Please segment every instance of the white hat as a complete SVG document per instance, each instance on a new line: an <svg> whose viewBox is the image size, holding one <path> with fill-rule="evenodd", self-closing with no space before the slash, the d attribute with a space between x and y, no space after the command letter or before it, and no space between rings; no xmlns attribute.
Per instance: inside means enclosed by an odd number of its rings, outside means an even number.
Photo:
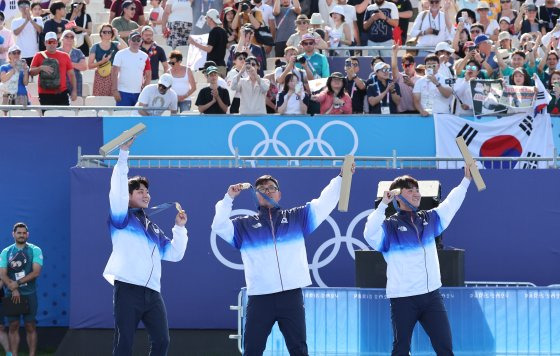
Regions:
<svg viewBox="0 0 560 356"><path fill-rule="evenodd" d="M383 69L384 67L388 67L390 66L386 63L382 62L379 62L375 64L374 68L374 72L378 72L376 71Z"/></svg>
<svg viewBox="0 0 560 356"><path fill-rule="evenodd" d="M58 40L56 33L51 31L52 32L47 32L45 36L45 42L53 39Z"/></svg>
<svg viewBox="0 0 560 356"><path fill-rule="evenodd" d="M150 32L154 33L154 29L150 26L148 25L146 25L142 27L141 33L144 33L146 31L152 31Z"/></svg>
<svg viewBox="0 0 560 356"><path fill-rule="evenodd" d="M330 10L330 14L331 16L334 12L335 13L339 14L343 16L345 15L344 8L342 6L338 5L335 5L331 11Z"/></svg>
<svg viewBox="0 0 560 356"><path fill-rule="evenodd" d="M449 53L453 53L456 51L446 42L440 42L436 45L434 53L435 52L436 53L439 51L444 51Z"/></svg>
<svg viewBox="0 0 560 356"><path fill-rule="evenodd" d="M509 17L505 16L503 17L501 17L499 21L499 22L504 21L505 21L509 24L511 24L511 19Z"/></svg>
<svg viewBox="0 0 560 356"><path fill-rule="evenodd" d="M480 1L478 4L476 9L478 10L483 9L490 9L488 2L484 1Z"/></svg>
<svg viewBox="0 0 560 356"><path fill-rule="evenodd" d="M13 45L9 48L8 52L9 53L7 54L12 53L15 51L20 51L21 53L21 50L19 46L17 45Z"/></svg>
<svg viewBox="0 0 560 356"><path fill-rule="evenodd" d="M165 73L159 78L158 83L160 85L162 85L166 87L166 88L170 88L172 85L173 81L172 77L169 73Z"/></svg>
<svg viewBox="0 0 560 356"><path fill-rule="evenodd" d="M324 24L324 22L322 18L320 13L313 13L310 20L310 24L313 25L320 25Z"/></svg>
<svg viewBox="0 0 560 356"><path fill-rule="evenodd" d="M498 41L507 40L511 40L511 36L509 32L505 31L501 31L503 32L500 32L498 37Z"/></svg>
<svg viewBox="0 0 560 356"><path fill-rule="evenodd" d="M207 11L206 16L207 17L213 20L217 25L221 25L222 23L222 22L219 17L219 12L215 9L211 9Z"/></svg>

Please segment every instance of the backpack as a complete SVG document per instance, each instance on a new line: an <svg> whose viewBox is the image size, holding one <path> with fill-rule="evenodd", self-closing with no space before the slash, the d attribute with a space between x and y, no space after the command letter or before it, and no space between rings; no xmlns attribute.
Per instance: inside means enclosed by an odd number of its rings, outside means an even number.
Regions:
<svg viewBox="0 0 560 356"><path fill-rule="evenodd" d="M60 89L60 74L59 63L57 59L51 58L47 56L45 51L41 52L41 54L44 58L42 65L48 66L53 69L53 73L50 74L43 71L40 72L39 77L39 85L44 89Z"/></svg>

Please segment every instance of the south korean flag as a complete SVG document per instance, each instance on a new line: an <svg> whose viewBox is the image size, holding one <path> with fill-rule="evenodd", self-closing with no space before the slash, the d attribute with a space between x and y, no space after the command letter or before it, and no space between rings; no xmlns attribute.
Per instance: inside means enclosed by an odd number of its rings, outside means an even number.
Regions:
<svg viewBox="0 0 560 356"><path fill-rule="evenodd" d="M447 114L434 114L436 146L436 156L440 158L456 158L462 157L454 139L462 135L473 157L493 157L532 158L527 160L517 161L490 161L478 162L479 168L529 169L540 168L547 168L549 162L539 161L539 157L554 157L554 147L552 133L551 120L549 114L538 114L534 116L527 113L522 113L488 122L479 123L456 116ZM438 162L438 168L459 168L463 167L463 161L451 164L444 162Z"/></svg>

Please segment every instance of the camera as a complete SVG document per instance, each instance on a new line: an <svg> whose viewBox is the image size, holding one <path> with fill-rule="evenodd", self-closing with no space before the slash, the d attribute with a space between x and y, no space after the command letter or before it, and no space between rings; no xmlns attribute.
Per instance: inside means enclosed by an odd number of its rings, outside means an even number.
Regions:
<svg viewBox="0 0 560 356"><path fill-rule="evenodd" d="M296 61L298 63L302 64L302 65L306 63L306 58L303 56L301 56L297 58Z"/></svg>
<svg viewBox="0 0 560 356"><path fill-rule="evenodd" d="M445 84L450 85L452 85L456 83L456 79L454 78L449 78L445 79Z"/></svg>
<svg viewBox="0 0 560 356"><path fill-rule="evenodd" d="M432 29L432 34L436 36L439 34L440 30L436 29Z"/></svg>
<svg viewBox="0 0 560 356"><path fill-rule="evenodd" d="M249 4L248 4L244 2L244 3L241 4L241 11L245 11L249 10Z"/></svg>

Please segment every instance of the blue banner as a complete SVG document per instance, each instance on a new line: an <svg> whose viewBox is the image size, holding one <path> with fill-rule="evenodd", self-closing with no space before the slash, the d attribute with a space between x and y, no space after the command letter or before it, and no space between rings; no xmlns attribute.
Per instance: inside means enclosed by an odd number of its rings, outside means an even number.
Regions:
<svg viewBox="0 0 560 356"><path fill-rule="evenodd" d="M131 169L130 175L142 174L149 178L153 205L170 201L179 201L188 215L189 242L184 259L177 263L163 263L162 293L168 309L170 328L234 328L236 313L229 311L229 305L236 303L239 288L245 285L240 254L211 232L210 227L213 218L215 202L223 198L229 185L239 182L252 182L261 175L271 173L279 179L283 194L280 203L285 208L298 206L318 196L323 187L338 173L338 169L192 169ZM466 280L528 281L543 285L558 283L559 258L557 232L560 228L559 209L554 196L560 195L557 170L522 171L516 172L496 170L483 172L488 189L480 193L471 185L465 202L444 234L444 245L465 249ZM101 276L112 248L107 226L110 169L75 169L71 170L72 217L70 326L74 328L104 328L113 326L112 309L112 288ZM421 180L440 180L444 197L462 178L463 172L459 170L358 170L354 176L348 213L335 211L306 241L308 257L314 287L352 287L355 280L353 250L368 248L362 236L365 220L373 206L379 181L392 180L396 175L411 174ZM256 209L249 192L244 192L234 201L234 214L247 214ZM173 223L173 212L165 212L155 217L155 222L169 234ZM535 186L535 182L546 189L522 189Z"/></svg>
<svg viewBox="0 0 560 356"><path fill-rule="evenodd" d="M70 190L69 167L76 165L78 146L89 152L97 149L102 143L102 122L100 118L1 118L0 123L0 140L1 164L3 171L0 175L0 188L2 192L2 203L0 207L0 250L13 243L12 228L15 223L21 221L29 226L29 242L38 245L42 250L44 257L44 264L38 280L38 290L39 306L37 317L39 326L68 326L69 315L70 233ZM89 204L85 202L81 209L87 209Z"/></svg>

